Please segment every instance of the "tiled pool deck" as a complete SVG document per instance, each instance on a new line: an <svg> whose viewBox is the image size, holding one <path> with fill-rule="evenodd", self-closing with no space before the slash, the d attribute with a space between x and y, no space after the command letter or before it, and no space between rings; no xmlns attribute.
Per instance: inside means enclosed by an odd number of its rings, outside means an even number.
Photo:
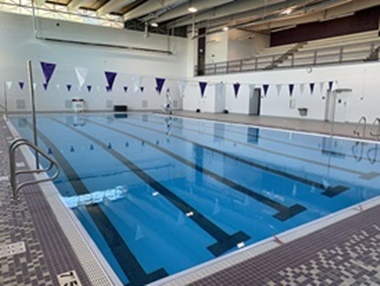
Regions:
<svg viewBox="0 0 380 286"><path fill-rule="evenodd" d="M267 251L263 247L259 250L251 250L249 256L243 252L230 259L236 265L211 265L212 273L208 270L192 272L177 279L154 283L158 285L317 285L380 285L380 206L375 203L351 212L355 213L338 222L332 223L320 230L309 233L302 237L289 239L281 237L281 241L271 241ZM16 204L12 202L9 178L8 144L12 139L11 131L6 127L5 121L1 117L0 122L0 263L0 285L60 285L57 275L72 271L76 272L80 285L106 285L109 280L100 278L93 279L94 271L88 271L88 267L77 250L73 251L71 234L59 227L58 220L43 193L39 187L29 187L20 193L20 201ZM346 136L352 136L353 124L331 124L317 121L224 114L209 114L189 112L174 112L179 116L191 117L259 125ZM7 253L3 248L13 243L23 243L25 248L13 249L13 253ZM18 153L18 163L25 159ZM97 270L95 275L100 275Z"/></svg>

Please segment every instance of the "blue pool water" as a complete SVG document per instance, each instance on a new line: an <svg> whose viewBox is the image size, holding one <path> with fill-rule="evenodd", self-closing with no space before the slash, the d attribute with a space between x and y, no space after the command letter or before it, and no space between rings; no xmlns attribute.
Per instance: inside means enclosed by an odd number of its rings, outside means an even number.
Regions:
<svg viewBox="0 0 380 286"><path fill-rule="evenodd" d="M194 266L233 251L242 243L246 246L282 232L379 195L380 182L378 144L358 141L207 121L194 120L147 114L96 114L39 116L38 121L39 145L56 159L63 171L55 182L66 205L71 208L86 229L121 280L126 285L143 285ZM18 116L10 119L22 137L32 138L30 118Z"/></svg>

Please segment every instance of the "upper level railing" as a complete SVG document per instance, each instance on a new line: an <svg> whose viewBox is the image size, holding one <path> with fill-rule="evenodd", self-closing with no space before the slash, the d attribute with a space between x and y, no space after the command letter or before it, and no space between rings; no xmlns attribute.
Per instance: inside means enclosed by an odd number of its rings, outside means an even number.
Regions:
<svg viewBox="0 0 380 286"><path fill-rule="evenodd" d="M350 44L335 46L306 49L299 48L299 50L283 51L276 54L264 55L260 55L250 58L207 64L203 66L195 66L195 76L208 75L212 75L267 70L282 68L303 67L308 67L332 64L352 63L356 62L379 61L380 38L367 42Z"/></svg>

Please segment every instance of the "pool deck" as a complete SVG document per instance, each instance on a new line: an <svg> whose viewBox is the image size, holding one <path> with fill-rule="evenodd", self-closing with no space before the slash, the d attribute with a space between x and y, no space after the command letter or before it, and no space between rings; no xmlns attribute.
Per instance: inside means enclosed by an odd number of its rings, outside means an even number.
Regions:
<svg viewBox="0 0 380 286"><path fill-rule="evenodd" d="M236 262L230 265L210 265L211 272L207 269L193 272L173 280L154 283L154 285L229 285L355 285L380 285L380 205L376 203L361 206L343 219L328 225L316 231L310 231L300 238L286 239L286 237L268 242L273 246L264 251L252 249L251 253L256 253L253 257L245 255L244 251L238 252L232 260ZM69 274L59 280L57 275L64 273L75 271L81 285L107 285L106 279L91 277L101 274L89 271L81 258L70 244L70 235L59 227L58 220L40 187L29 187L20 193L20 199L17 204L13 203L10 194L8 147L13 137L2 116L0 122L0 279L0 285L65 285L64 279L71 279ZM352 137L355 124L328 123L310 120L228 114L215 114L175 111L172 116L180 116L288 129L302 131ZM17 162L26 162L22 154L17 154ZM367 132L364 138L373 139ZM18 244L11 249L9 245L14 243Z"/></svg>

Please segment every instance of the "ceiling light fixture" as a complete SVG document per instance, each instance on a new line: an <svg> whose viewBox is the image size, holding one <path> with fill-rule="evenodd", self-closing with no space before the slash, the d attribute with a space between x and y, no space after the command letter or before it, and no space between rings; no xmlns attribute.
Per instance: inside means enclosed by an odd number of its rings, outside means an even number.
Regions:
<svg viewBox="0 0 380 286"><path fill-rule="evenodd" d="M151 25L153 27L158 27L159 26L158 23L154 22L152 22Z"/></svg>
<svg viewBox="0 0 380 286"><path fill-rule="evenodd" d="M223 31L228 31L229 29L228 25L227 27L226 25L224 28L223 26Z"/></svg>
<svg viewBox="0 0 380 286"><path fill-rule="evenodd" d="M286 9L280 13L283 15L288 15L292 13L293 12L293 8L287 8L289 9Z"/></svg>
<svg viewBox="0 0 380 286"><path fill-rule="evenodd" d="M197 8L196 8L193 6L192 6L188 8L188 11L192 13L196 13L198 11Z"/></svg>

